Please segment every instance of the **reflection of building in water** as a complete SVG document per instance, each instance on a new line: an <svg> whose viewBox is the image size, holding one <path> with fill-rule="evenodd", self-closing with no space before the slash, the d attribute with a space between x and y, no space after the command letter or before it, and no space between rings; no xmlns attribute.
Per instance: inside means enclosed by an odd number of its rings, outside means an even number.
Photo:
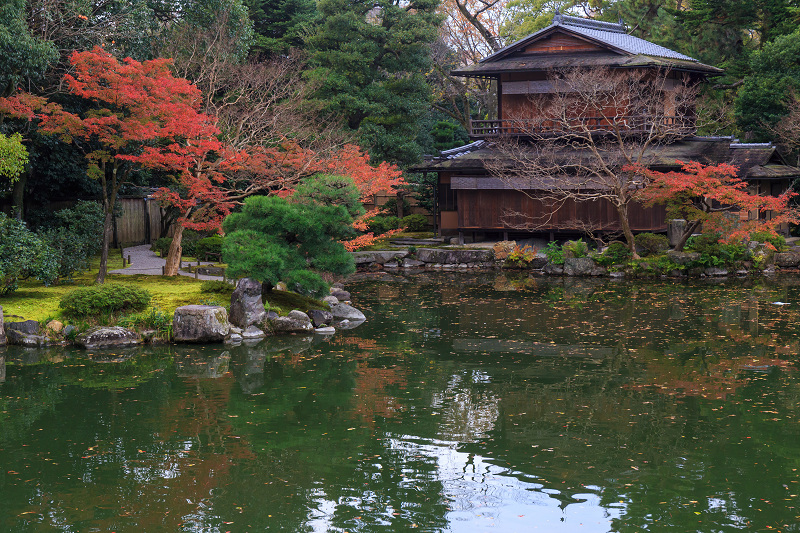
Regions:
<svg viewBox="0 0 800 533"><path fill-rule="evenodd" d="M476 390L476 385L491 383L490 376L484 371L475 369L451 376L446 388L440 392L433 393L431 408L436 411L441 413L441 423L438 430L438 439L465 442L472 442L485 438L494 428L500 412L499 406L500 398L491 392L488 388Z"/></svg>

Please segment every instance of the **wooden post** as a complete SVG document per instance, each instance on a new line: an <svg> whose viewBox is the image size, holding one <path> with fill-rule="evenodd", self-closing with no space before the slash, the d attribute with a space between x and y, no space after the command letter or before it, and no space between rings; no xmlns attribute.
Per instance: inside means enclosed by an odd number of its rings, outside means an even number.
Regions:
<svg viewBox="0 0 800 533"><path fill-rule="evenodd" d="M130 266L131 263L131 257L132 256L128 255L127 261Z"/></svg>
<svg viewBox="0 0 800 533"><path fill-rule="evenodd" d="M162 266L162 276L165 275L165 266Z"/></svg>
<svg viewBox="0 0 800 533"><path fill-rule="evenodd" d="M126 266L126 261L124 256L123 254L122 261L122 268L125 268Z"/></svg>
<svg viewBox="0 0 800 533"><path fill-rule="evenodd" d="M199 279L199 275L198 270L197 268L195 271L195 279Z"/></svg>

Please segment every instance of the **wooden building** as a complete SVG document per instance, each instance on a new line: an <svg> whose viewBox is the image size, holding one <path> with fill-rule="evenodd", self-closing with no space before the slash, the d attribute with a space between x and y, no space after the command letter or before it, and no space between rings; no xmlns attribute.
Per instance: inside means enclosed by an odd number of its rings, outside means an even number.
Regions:
<svg viewBox="0 0 800 533"><path fill-rule="evenodd" d="M554 190L567 190L571 181L575 190L600 189L603 185L576 177L582 165L601 145L605 151L612 144L635 146L640 150L633 158L661 171L680 169L679 161L699 161L706 164L733 163L760 194L777 194L785 190L800 173L799 169L787 165L772 144L745 144L728 137L697 137L694 100L684 95L723 71L686 56L628 34L624 25L556 14L551 25L510 45L474 64L453 71L453 75L494 79L498 97L497 119L471 121L471 144L443 152L427 161L419 170L438 173L435 221L442 234L489 234L507 239L508 233L575 233L587 229L608 233L619 230L619 218L613 205L605 199L581 200L579 194L554 202ZM632 231L666 231L664 208L648 208L634 204L628 212ZM552 165L561 169L529 180L521 169L521 160L535 160L546 147ZM599 78L581 81L594 91L583 105L577 105L573 95L583 90L568 78L593 71ZM510 157L511 151L502 147L511 142L520 158ZM618 91L615 79L623 86L635 83L639 86ZM620 157L619 168L626 158Z"/></svg>

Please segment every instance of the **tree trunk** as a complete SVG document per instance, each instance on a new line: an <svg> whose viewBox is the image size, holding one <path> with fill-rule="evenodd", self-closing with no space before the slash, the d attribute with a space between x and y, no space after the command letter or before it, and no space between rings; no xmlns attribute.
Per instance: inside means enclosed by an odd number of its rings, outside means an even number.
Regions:
<svg viewBox="0 0 800 533"><path fill-rule="evenodd" d="M182 248L181 244L182 240L182 235L184 228L181 223L176 223L175 230L166 260L165 271L165 276L174 276L178 274L182 257Z"/></svg>
<svg viewBox="0 0 800 533"><path fill-rule="evenodd" d="M25 187L30 170L30 169L20 175L14 183L12 193L12 206L14 217L18 220L22 220L24 213L24 193Z"/></svg>
<svg viewBox="0 0 800 533"><path fill-rule="evenodd" d="M104 224L103 239L101 253L100 267L97 275L95 281L96 284L103 284L107 273L107 268L109 248L113 233L113 206L109 206L104 198L105 215Z"/></svg>
<svg viewBox="0 0 800 533"><path fill-rule="evenodd" d="M396 214L399 220L404 217L404 211L403 204L405 195L403 191L398 191L396 194Z"/></svg>
<svg viewBox="0 0 800 533"><path fill-rule="evenodd" d="M627 242L630 253L634 259L639 259L635 246L635 239L629 224L628 215L628 208L627 204L621 204L616 206L619 217L622 230Z"/></svg>

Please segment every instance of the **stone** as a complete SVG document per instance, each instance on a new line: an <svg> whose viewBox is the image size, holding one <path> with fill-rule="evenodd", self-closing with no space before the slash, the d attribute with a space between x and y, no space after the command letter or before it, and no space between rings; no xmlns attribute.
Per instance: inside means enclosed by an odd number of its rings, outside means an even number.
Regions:
<svg viewBox="0 0 800 533"><path fill-rule="evenodd" d="M463 250L424 248L419 248L416 253L416 258L425 263L439 263L445 265L456 265L464 263L477 263L494 261L494 252L490 249L471 249Z"/></svg>
<svg viewBox="0 0 800 533"><path fill-rule="evenodd" d="M512 251L513 251L517 244L516 241L500 241L495 243L492 249L493 251L495 260L505 260Z"/></svg>
<svg viewBox="0 0 800 533"><path fill-rule="evenodd" d="M10 330L14 330L23 333L31 335L39 334L40 326L39 321L31 320L26 321L16 322L9 322L5 324L6 331Z"/></svg>
<svg viewBox="0 0 800 533"><path fill-rule="evenodd" d="M610 273L610 278L615 279L623 279L625 276L624 272L619 271L615 271Z"/></svg>
<svg viewBox="0 0 800 533"><path fill-rule="evenodd" d="M270 311L267 311L265 319L268 320L272 319L277 318L279 317L278 313L272 310L268 310Z"/></svg>
<svg viewBox="0 0 800 533"><path fill-rule="evenodd" d="M314 333L318 334L327 335L331 335L335 333L335 328L330 326L326 326L324 327L319 327L315 329L314 328Z"/></svg>
<svg viewBox="0 0 800 533"><path fill-rule="evenodd" d="M344 286L342 282L335 282L331 284L331 287L339 289L344 289ZM404 252L399 252L402 253L406 253Z"/></svg>
<svg viewBox="0 0 800 533"><path fill-rule="evenodd" d="M254 325L249 325L241 334L242 339L256 339L263 338L267 335L263 331Z"/></svg>
<svg viewBox="0 0 800 533"><path fill-rule="evenodd" d="M241 334L237 333L232 333L226 340L226 342L233 343L238 343L242 342L243 338Z"/></svg>
<svg viewBox="0 0 800 533"><path fill-rule="evenodd" d="M546 274L551 275L564 275L564 269L561 265L557 265L552 263L548 263L543 269Z"/></svg>
<svg viewBox="0 0 800 533"><path fill-rule="evenodd" d="M6 331L7 344L29 347L38 347L50 344L49 340L46 336L25 333L18 330L9 328Z"/></svg>
<svg viewBox="0 0 800 533"><path fill-rule="evenodd" d="M421 261L409 258L405 258L402 263L403 268L413 268L424 267L425 263Z"/></svg>
<svg viewBox="0 0 800 533"><path fill-rule="evenodd" d="M351 295L349 292L339 288L331 287L331 295L335 297L340 301L348 301L351 299Z"/></svg>
<svg viewBox="0 0 800 533"><path fill-rule="evenodd" d="M196 343L205 342L222 342L230 331L230 326L225 308L220 306L200 305L189 305L180 307L175 310L173 322L173 337L176 342Z"/></svg>
<svg viewBox="0 0 800 533"><path fill-rule="evenodd" d="M330 309L334 318L338 320L344 319L353 320L360 320L362 321L366 319L365 315L359 310L347 304L340 303Z"/></svg>
<svg viewBox="0 0 800 533"><path fill-rule="evenodd" d="M800 254L793 252L780 252L774 254L774 263L778 266L784 268L791 268L800 266Z"/></svg>
<svg viewBox="0 0 800 533"><path fill-rule="evenodd" d="M588 257L580 257L578 258L565 258L564 270L564 274L568 276L590 276L596 265L592 259Z"/></svg>
<svg viewBox="0 0 800 533"><path fill-rule="evenodd" d="M672 219L668 221L667 232L668 241L670 246L673 247L677 246L681 239L683 235L687 222L683 219Z"/></svg>
<svg viewBox="0 0 800 533"><path fill-rule="evenodd" d="M408 255L408 251L369 251L365 252L352 252L351 254L353 257L356 265L369 264L377 264L382 265L389 262L404 258Z"/></svg>
<svg viewBox="0 0 800 533"><path fill-rule="evenodd" d="M312 324L317 328L330 324L333 318L332 312L323 310L315 310L310 310L306 313L311 320Z"/></svg>
<svg viewBox="0 0 800 533"><path fill-rule="evenodd" d="M284 292L288 291L288 287L286 283L281 281L282 282L278 282L274 288L274 290L282 291Z"/></svg>
<svg viewBox="0 0 800 533"><path fill-rule="evenodd" d="M225 274L225 268L212 266L201 266L196 268L197 274L202 275L208 276L223 277Z"/></svg>
<svg viewBox="0 0 800 533"><path fill-rule="evenodd" d="M251 278L243 278L238 281L236 288L231 296L230 315L229 319L232 324L243 329L254 324L259 324L263 322L266 316L266 311L262 301L262 283Z"/></svg>
<svg viewBox="0 0 800 533"><path fill-rule="evenodd" d="M546 254L540 252L536 254L529 264L529 268L539 270L545 267L548 263L548 259Z"/></svg>
<svg viewBox="0 0 800 533"><path fill-rule="evenodd" d="M63 335L66 337L70 336L73 333L78 329L73 325L67 325L63 330Z"/></svg>
<svg viewBox="0 0 800 533"><path fill-rule="evenodd" d="M51 321L47 323L46 328L47 330L57 334L61 332L62 331L64 327L63 323L57 320L51 320Z"/></svg>
<svg viewBox="0 0 800 533"><path fill-rule="evenodd" d="M237 334L241 335L243 331L242 329L232 325L230 328L230 334Z"/></svg>
<svg viewBox="0 0 800 533"><path fill-rule="evenodd" d="M700 253L696 252L686 252L670 250L667 253L667 257L673 262L680 265L688 265L697 261L700 259Z"/></svg>
<svg viewBox="0 0 800 533"><path fill-rule="evenodd" d="M322 302L326 303L330 306L332 306L338 304L339 302L338 298L334 296L327 296L322 299Z"/></svg>
<svg viewBox="0 0 800 533"><path fill-rule="evenodd" d="M274 318L269 320L269 324L273 333L277 334L300 333L309 333L313 331L314 327L308 315L298 310L292 310L287 316Z"/></svg>
<svg viewBox="0 0 800 533"><path fill-rule="evenodd" d="M75 340L75 344L79 347L89 349L137 345L142 343L142 337L136 332L123 327L116 326L110 327L98 326L100 327L94 327L78 335Z"/></svg>
<svg viewBox="0 0 800 533"><path fill-rule="evenodd" d="M0 346L8 344L7 343L7 339L5 333L4 323L3 312L2 306L0 306ZM3 367L4 369L4 364Z"/></svg>
<svg viewBox="0 0 800 533"><path fill-rule="evenodd" d="M720 277L721 276L726 276L729 274L728 270L720 268L714 267L709 267L704 270L704 273L708 276Z"/></svg>

